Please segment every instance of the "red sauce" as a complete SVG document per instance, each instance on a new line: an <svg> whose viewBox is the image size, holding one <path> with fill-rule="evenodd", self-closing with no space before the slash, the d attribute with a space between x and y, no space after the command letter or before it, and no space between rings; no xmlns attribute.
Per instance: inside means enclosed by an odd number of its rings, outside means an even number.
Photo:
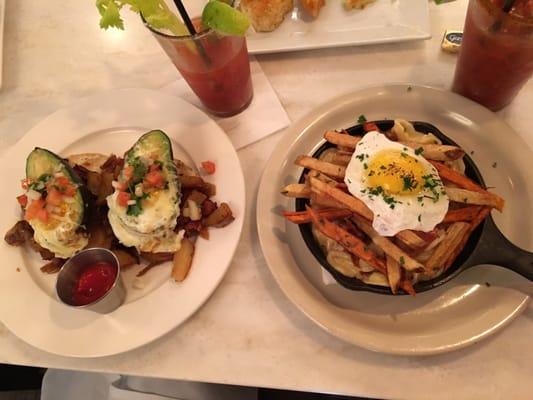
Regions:
<svg viewBox="0 0 533 400"><path fill-rule="evenodd" d="M176 40L164 38L156 35L158 41L194 92L206 107L215 114L227 116L240 112L251 102L253 92L248 54L245 37L220 35L213 32L200 37L197 43L201 44L209 61L209 66L191 40ZM194 24L198 25L198 21L194 20Z"/></svg>
<svg viewBox="0 0 533 400"><path fill-rule="evenodd" d="M72 300L73 304L79 306L91 303L97 300L106 294L110 290L114 283L117 275L117 269L112 264L105 262L98 262L88 266L82 272L78 281L73 289L72 296Z"/></svg>
<svg viewBox="0 0 533 400"><path fill-rule="evenodd" d="M484 105L494 111L499 110L511 102L533 72L533 0L517 0L509 16L502 13L503 0L470 0L464 30L464 35L454 77L453 90L458 93Z"/></svg>

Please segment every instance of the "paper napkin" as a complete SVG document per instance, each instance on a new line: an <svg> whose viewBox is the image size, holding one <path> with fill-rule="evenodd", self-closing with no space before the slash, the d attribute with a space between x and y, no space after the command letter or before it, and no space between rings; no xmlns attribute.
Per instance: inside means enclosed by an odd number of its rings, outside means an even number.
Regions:
<svg viewBox="0 0 533 400"><path fill-rule="evenodd" d="M257 141L288 126L290 121L276 94L258 62L252 56L251 60L251 72L253 85L254 95L252 102L246 110L235 116L226 118L220 118L208 113L228 135L228 136L237 150ZM180 76L178 80L162 88L165 93L178 96L205 111L199 100L189 87L186 81Z"/></svg>

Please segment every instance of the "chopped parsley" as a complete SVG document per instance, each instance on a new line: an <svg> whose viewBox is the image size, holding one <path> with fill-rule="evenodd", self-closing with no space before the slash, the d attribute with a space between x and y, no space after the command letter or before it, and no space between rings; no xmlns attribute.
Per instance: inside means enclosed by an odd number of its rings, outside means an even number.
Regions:
<svg viewBox="0 0 533 400"><path fill-rule="evenodd" d="M360 160L359 161L363 162L364 158L365 158L365 154L359 154L361 155L356 155L356 158Z"/></svg>
<svg viewBox="0 0 533 400"><path fill-rule="evenodd" d="M408 156L405 152L401 151L403 152L400 153L401 157L405 157L404 158Z"/></svg>
<svg viewBox="0 0 533 400"><path fill-rule="evenodd" d="M363 167L365 170L369 168L368 167L367 163L365 163L364 162Z"/></svg>
<svg viewBox="0 0 533 400"><path fill-rule="evenodd" d="M402 267L405 263L405 261L404 256L400 256L399 261L399 262Z"/></svg>
<svg viewBox="0 0 533 400"><path fill-rule="evenodd" d="M438 179L433 176L434 175L429 174L422 177L424 180L424 188L428 189L432 192L433 196L433 197L424 196L430 198L434 201L432 202L437 202L439 199L441 194L445 194L441 191L440 193L437 189L439 185L442 185L442 182Z"/></svg>
<svg viewBox="0 0 533 400"><path fill-rule="evenodd" d="M412 191L415 187L416 188L418 184L413 178L411 175L406 175L402 177L403 181L403 188L404 192L406 190Z"/></svg>
<svg viewBox="0 0 533 400"><path fill-rule="evenodd" d="M370 177L374 175L375 173L374 169L373 171L372 169L370 172L369 170L368 176Z"/></svg>
<svg viewBox="0 0 533 400"><path fill-rule="evenodd" d="M360 114L362 115L359 115L358 120L357 120L359 124L362 124L367 122L367 119L364 114Z"/></svg>
<svg viewBox="0 0 533 400"><path fill-rule="evenodd" d="M423 147L418 147L420 148L415 149L415 155L421 155L424 151Z"/></svg>

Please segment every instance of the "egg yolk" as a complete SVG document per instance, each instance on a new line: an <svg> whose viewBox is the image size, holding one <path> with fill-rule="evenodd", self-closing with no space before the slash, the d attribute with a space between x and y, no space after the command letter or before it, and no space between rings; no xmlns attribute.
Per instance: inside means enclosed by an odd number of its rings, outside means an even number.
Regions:
<svg viewBox="0 0 533 400"><path fill-rule="evenodd" d="M416 158L409 156L406 152L398 151L385 150L378 153L368 161L366 168L366 178L367 186L374 188L380 187L388 194L408 195L416 194L423 190L424 182L423 176L427 174L424 167Z"/></svg>

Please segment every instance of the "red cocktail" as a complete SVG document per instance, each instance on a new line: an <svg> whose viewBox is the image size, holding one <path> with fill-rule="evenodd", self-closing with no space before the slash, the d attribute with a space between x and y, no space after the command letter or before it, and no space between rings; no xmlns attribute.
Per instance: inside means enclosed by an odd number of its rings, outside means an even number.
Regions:
<svg viewBox="0 0 533 400"><path fill-rule="evenodd" d="M495 112L510 103L533 73L533 0L517 0L509 13L502 12L504 0L470 0L465 23L463 40L456 68L452 90L475 101L484 105Z"/></svg>
<svg viewBox="0 0 533 400"><path fill-rule="evenodd" d="M250 104L253 94L249 60L245 36L239 36L225 35L212 30L207 30L192 36L185 36L181 37L168 35L154 30L149 27L160 44L189 85L207 109L218 116L228 116L236 114L243 110Z"/></svg>

